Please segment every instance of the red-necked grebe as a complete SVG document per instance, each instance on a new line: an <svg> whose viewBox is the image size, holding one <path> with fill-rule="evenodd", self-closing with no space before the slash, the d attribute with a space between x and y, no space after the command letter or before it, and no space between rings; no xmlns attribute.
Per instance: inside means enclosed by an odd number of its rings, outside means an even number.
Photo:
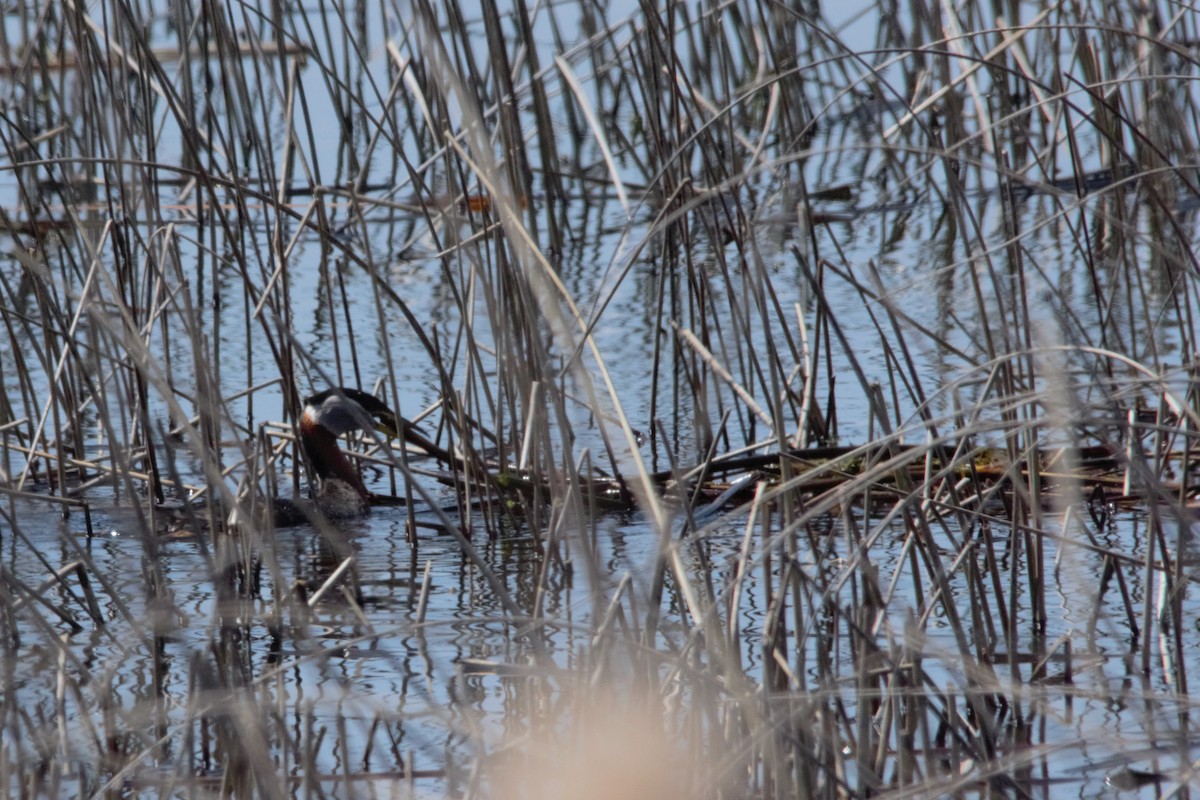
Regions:
<svg viewBox="0 0 1200 800"><path fill-rule="evenodd" d="M377 397L353 388L337 387L306 397L298 424L298 434L306 455L314 470L317 481L311 493L316 512L331 520L361 517L369 513L372 494L365 486L358 472L338 446L338 437L351 432L376 430L391 439L400 436L426 449L432 447L435 455L443 451L416 431L410 422L400 417ZM293 525L311 519L313 509L304 504L277 497L274 504L276 525Z"/></svg>

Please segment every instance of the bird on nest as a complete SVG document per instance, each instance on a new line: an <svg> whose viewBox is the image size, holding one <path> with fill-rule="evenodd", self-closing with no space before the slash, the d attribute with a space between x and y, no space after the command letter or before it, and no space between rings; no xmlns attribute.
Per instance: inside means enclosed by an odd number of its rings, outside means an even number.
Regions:
<svg viewBox="0 0 1200 800"><path fill-rule="evenodd" d="M344 520L367 516L373 501L380 499L366 488L360 475L337 444L340 436L356 431L377 431L389 439L401 437L441 459L449 458L449 454L421 434L412 423L396 414L378 397L354 388L336 386L305 398L298 424L298 436L317 479L310 502L275 498L273 511L275 526L295 525L311 520L316 512L328 520Z"/></svg>

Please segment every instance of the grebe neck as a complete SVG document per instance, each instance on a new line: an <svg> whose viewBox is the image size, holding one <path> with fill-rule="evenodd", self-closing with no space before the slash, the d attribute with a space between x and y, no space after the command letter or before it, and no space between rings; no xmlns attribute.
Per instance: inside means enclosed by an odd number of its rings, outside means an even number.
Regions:
<svg viewBox="0 0 1200 800"><path fill-rule="evenodd" d="M338 446L337 437L325 427L317 422L310 410L306 408L300 419L299 427L306 454L319 480L323 484L332 479L340 480L354 489L363 500L369 498L369 493L357 472Z"/></svg>

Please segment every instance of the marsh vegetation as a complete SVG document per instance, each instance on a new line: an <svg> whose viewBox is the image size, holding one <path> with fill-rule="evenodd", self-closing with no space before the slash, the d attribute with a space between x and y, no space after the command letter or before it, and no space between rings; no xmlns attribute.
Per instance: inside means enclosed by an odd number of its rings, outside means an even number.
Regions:
<svg viewBox="0 0 1200 800"><path fill-rule="evenodd" d="M6 6L0 54L0 788L11 796L914 797L1189 796L1200 751L1189 686L1200 651L1193 428L1200 430L1197 134L1200 14L1172 3L727 3L218 3L70 2ZM303 494L312 477L292 432L302 397L335 385L377 394L458 459L450 463L372 436L347 441L372 492L391 499L362 521L274 529L268 498Z"/></svg>

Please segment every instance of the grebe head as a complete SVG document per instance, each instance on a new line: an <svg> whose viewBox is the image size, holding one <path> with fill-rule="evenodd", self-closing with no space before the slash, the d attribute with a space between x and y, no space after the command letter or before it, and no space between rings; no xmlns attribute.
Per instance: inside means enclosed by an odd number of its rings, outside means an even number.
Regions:
<svg viewBox="0 0 1200 800"><path fill-rule="evenodd" d="M302 428L307 425L323 428L336 437L356 430L377 430L390 438L399 434L398 417L383 401L372 395L353 388L340 387L326 390L305 399L301 422Z"/></svg>

